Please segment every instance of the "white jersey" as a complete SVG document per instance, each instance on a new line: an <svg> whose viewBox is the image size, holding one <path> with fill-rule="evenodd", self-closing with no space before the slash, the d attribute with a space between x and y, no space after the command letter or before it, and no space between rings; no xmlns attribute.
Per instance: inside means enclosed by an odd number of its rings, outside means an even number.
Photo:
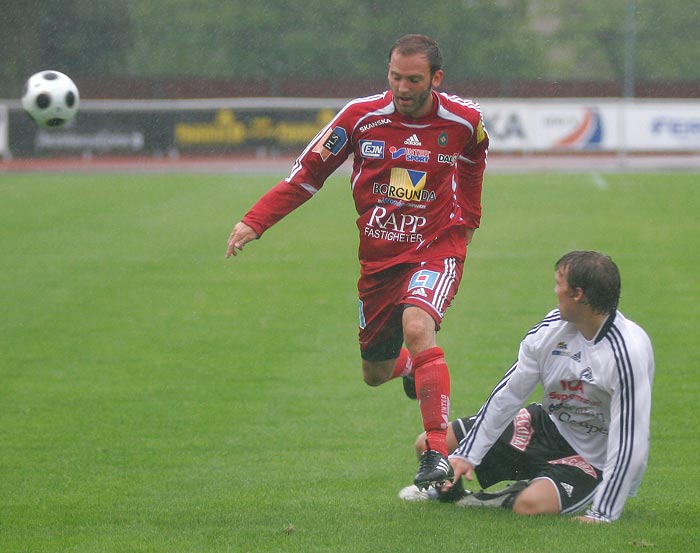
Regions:
<svg viewBox="0 0 700 553"><path fill-rule="evenodd" d="M474 466L479 465L485 455L540 382L544 388L542 405L564 438L587 462L603 472L603 481L597 488L590 514L606 521L616 520L621 515L626 498L635 494L646 468L649 446L652 385L655 367L651 343L644 330L618 312L609 316L593 340L586 340L573 324L562 320L558 310L554 310L529 332L521 342L517 361L495 388L479 412L473 428L460 443L453 456L465 458Z"/></svg>

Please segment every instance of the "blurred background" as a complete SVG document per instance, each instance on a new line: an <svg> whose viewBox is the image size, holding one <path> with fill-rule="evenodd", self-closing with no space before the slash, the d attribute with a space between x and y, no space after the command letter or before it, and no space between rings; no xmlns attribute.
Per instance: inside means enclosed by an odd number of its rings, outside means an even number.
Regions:
<svg viewBox="0 0 700 553"><path fill-rule="evenodd" d="M241 96L306 96L353 97L384 89L387 52L395 38L414 31L437 38L445 54L446 88L456 88L462 95L510 97L587 96L700 97L700 3L696 0L441 0L437 3L412 0L319 0L291 1L269 0L159 0L148 2L137 0L11 0L3 5L0 26L3 53L0 57L0 98L17 98L28 75L50 67L72 76L86 98L163 98Z"/></svg>
<svg viewBox="0 0 700 553"><path fill-rule="evenodd" d="M700 5L697 0L442 0L433 3L414 0L307 0L303 2L278 0L156 0L148 2L133 0L11 0L3 5L0 20L0 158L126 155L177 158L187 155L251 155L267 157L298 152L348 99L386 90L387 53L396 38L411 32L434 36L442 47L446 74L441 90L480 101L492 139L492 152L572 151L698 153L700 146ZM18 103L24 82L31 74L44 69L58 70L72 77L81 91L80 113L68 126L49 131L32 126Z"/></svg>

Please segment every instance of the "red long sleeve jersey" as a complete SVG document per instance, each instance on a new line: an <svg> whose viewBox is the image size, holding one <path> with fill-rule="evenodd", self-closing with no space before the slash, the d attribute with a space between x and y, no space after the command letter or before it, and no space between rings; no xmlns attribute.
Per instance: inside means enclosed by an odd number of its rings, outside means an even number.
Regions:
<svg viewBox="0 0 700 553"><path fill-rule="evenodd" d="M466 255L465 228L476 228L480 225L482 179L486 164L488 139L478 104L469 100L433 91L433 108L429 114L419 119L408 118L396 111L390 90L381 94L357 99L347 104L309 144L296 161L289 176L264 195L242 219L260 235L320 190L326 180L352 153L354 157L351 186L358 217L360 263L363 274L373 273L401 263L415 263L438 257L456 257L463 260Z"/></svg>

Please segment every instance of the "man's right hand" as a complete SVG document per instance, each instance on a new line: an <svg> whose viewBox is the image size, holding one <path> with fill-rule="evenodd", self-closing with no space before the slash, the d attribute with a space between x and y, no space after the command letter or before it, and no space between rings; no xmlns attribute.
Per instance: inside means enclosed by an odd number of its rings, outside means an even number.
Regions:
<svg viewBox="0 0 700 553"><path fill-rule="evenodd" d="M462 475L469 481L473 481L474 467L467 460L457 457L450 457L449 460L454 471L454 482L460 481L459 480ZM452 487L453 483L448 481L443 486L444 491Z"/></svg>
<svg viewBox="0 0 700 553"><path fill-rule="evenodd" d="M236 250L242 250L245 244L260 237L250 226L242 222L238 222L234 227L228 240L228 246L226 254L226 258L229 258L231 255L236 256L237 254Z"/></svg>

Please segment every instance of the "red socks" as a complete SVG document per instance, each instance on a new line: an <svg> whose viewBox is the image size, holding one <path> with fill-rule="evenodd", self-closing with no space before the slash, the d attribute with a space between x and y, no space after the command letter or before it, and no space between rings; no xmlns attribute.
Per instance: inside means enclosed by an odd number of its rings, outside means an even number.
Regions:
<svg viewBox="0 0 700 553"><path fill-rule="evenodd" d="M446 436L449 418L450 386L450 380L448 368L444 358L444 351L439 347L433 347L420 353L413 359L405 347L401 349L391 379L412 374L415 379L416 389L424 425L430 449L437 451L447 456L448 452L446 441Z"/></svg>
<svg viewBox="0 0 700 553"><path fill-rule="evenodd" d="M404 346L401 350L391 377L392 379L404 376L411 375L413 372L413 361L407 349Z"/></svg>
<svg viewBox="0 0 700 553"><path fill-rule="evenodd" d="M439 347L434 347L417 354L413 360L415 383L425 430L430 449L437 451L446 456L449 454L446 442L446 437L449 419L450 387L450 377L443 350Z"/></svg>

